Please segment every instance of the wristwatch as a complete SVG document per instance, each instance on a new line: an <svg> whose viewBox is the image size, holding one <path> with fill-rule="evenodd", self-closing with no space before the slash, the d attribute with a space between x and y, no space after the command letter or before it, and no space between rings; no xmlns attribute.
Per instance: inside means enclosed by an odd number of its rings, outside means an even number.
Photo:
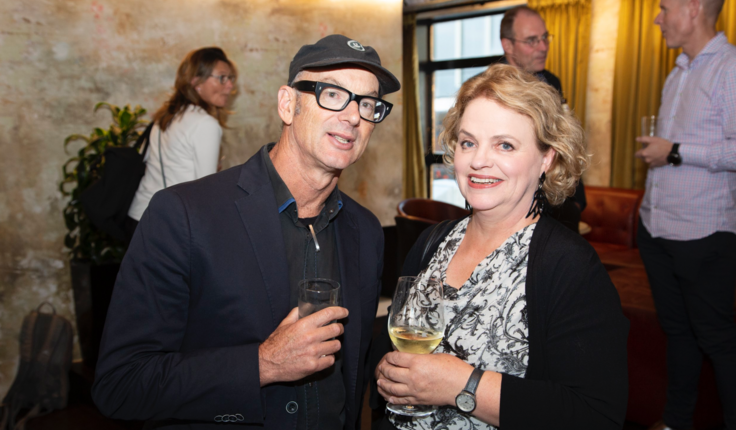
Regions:
<svg viewBox="0 0 736 430"><path fill-rule="evenodd" d="M678 143L673 143L672 148L670 152L667 157L667 161L670 166L679 166L682 162L682 158L679 153L679 148L680 144Z"/></svg>
<svg viewBox="0 0 736 430"><path fill-rule="evenodd" d="M455 402L458 409L463 412L468 413L472 413L476 407L476 400L475 393L480 381L480 380L484 373L481 369L475 368L471 374L465 387L456 397Z"/></svg>

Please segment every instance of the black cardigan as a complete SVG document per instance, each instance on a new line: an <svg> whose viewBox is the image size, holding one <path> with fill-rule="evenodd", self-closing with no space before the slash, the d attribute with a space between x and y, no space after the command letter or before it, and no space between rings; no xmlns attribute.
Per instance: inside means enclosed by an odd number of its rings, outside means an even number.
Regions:
<svg viewBox="0 0 736 430"><path fill-rule="evenodd" d="M547 216L542 216L531 238L526 284L526 295L529 325L529 362L525 378L502 374L500 414L500 428L504 430L521 429L622 429L627 403L628 386L626 346L629 323L622 313L619 296L593 248L581 237ZM434 240L427 242L433 227L427 228L407 256L402 275L416 275L426 266L442 240L459 220L435 229ZM391 348L374 355L374 365ZM377 406L378 397L374 395L371 406ZM386 329L381 337L389 338ZM382 346L377 339L377 350Z"/></svg>

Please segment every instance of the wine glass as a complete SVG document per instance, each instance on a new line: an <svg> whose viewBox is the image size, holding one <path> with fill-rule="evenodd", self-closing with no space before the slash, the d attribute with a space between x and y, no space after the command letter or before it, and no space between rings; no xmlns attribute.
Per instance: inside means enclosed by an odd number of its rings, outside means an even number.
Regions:
<svg viewBox="0 0 736 430"><path fill-rule="evenodd" d="M435 279L426 279L413 276L399 277L388 319L388 327L389 335L396 349L402 352L418 354L431 354L443 339L445 325L441 283ZM397 414L418 417L430 415L436 410L436 406L426 405L397 405L389 403L386 409Z"/></svg>

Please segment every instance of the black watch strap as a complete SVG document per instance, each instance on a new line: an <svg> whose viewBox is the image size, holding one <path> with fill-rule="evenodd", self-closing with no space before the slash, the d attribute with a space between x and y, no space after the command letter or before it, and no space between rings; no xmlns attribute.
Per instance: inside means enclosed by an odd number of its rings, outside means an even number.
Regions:
<svg viewBox="0 0 736 430"><path fill-rule="evenodd" d="M679 148L680 144L676 142L672 146L670 153L667 156L666 160L669 165L674 167L678 166L682 164L682 158L679 152Z"/></svg>
<svg viewBox="0 0 736 430"><path fill-rule="evenodd" d="M474 369L468 380L464 390L474 395L476 391L479 384L481 378L484 372L481 369L475 368Z"/></svg>

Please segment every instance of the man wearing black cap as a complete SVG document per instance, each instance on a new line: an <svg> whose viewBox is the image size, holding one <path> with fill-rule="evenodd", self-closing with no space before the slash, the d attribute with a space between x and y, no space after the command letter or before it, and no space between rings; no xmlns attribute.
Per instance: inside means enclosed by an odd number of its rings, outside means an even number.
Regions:
<svg viewBox="0 0 736 430"><path fill-rule="evenodd" d="M336 188L341 171L360 158L375 126L390 113L392 105L380 98L401 88L397 79L383 67L374 49L341 35L333 35L301 48L291 63L288 84L278 90L278 111L284 125L278 142L266 145L244 165L192 182L168 188L155 195L136 232L120 270L106 324L92 395L103 414L122 419L151 420L155 429L220 429L225 422L237 428L355 429L358 425L367 375L366 355L379 296L383 254L383 234L377 218ZM297 282L310 277L339 280L341 306L329 307L299 320L297 309Z"/></svg>

